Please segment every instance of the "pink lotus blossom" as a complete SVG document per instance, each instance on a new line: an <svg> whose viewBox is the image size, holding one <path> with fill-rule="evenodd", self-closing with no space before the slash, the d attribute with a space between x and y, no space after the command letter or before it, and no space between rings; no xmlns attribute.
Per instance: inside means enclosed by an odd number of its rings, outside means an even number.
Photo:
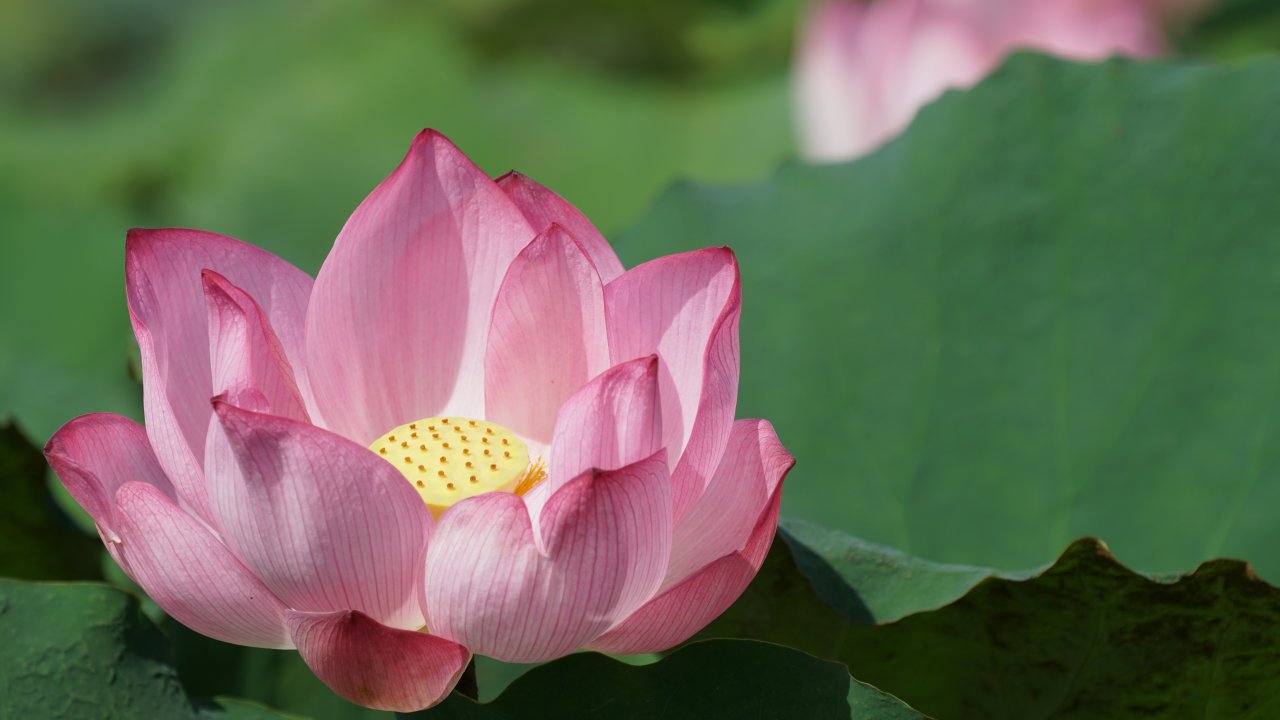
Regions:
<svg viewBox="0 0 1280 720"><path fill-rule="evenodd" d="M70 493L93 518L110 555L167 613L196 631L225 642L268 648L297 648L310 668L340 696L369 707L405 711L431 706L451 691L474 652L513 662L540 662L583 648L618 653L658 652L685 640L724 610L754 577L774 536L783 477L793 462L766 420L734 420L739 370L740 274L732 251L718 247L665 257L626 270L593 225L559 196L518 173L491 180L440 134L428 130L417 136L404 162L353 212L315 280L278 257L228 237L191 230L134 230L126 242L127 301L143 365L145 428L119 415L95 414L73 419L50 440L45 454Z"/></svg>
<svg viewBox="0 0 1280 720"><path fill-rule="evenodd" d="M1172 10L1169 0L843 0L821 0L812 7L802 27L795 64L794 88L796 119L803 155L816 161L840 161L863 155L895 136L908 125L918 109L948 89L970 87L995 68L1010 51L1027 48L1078 61L1098 60L1114 54L1142 57L1159 55L1164 49L1158 17Z"/></svg>

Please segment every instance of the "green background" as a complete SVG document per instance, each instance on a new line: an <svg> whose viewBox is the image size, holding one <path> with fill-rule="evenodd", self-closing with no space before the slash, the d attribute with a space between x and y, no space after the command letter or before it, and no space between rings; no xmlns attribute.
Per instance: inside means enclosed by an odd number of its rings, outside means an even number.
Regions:
<svg viewBox="0 0 1280 720"><path fill-rule="evenodd" d="M123 299L123 234L129 226L188 226L230 234L269 249L314 273L347 214L396 163L419 128L438 127L493 175L515 167L563 194L604 229L629 265L673 251L724 244L738 251L744 279L743 372L739 415L768 417L800 463L787 482L782 513L834 529L794 532L749 593L710 634L777 641L840 663L926 713L1056 717L1145 703L1158 715L1267 716L1274 666L1265 631L1275 591L1239 564L1212 564L1181 585L1161 586L1098 557L1097 535L1124 565L1163 577L1222 556L1246 559L1266 581L1279 579L1280 359L1280 221L1275 180L1280 163L1280 12L1261 0L1229 0L1175 35L1179 60L1073 65L1024 54L972 91L944 95L899 139L859 162L819 168L793 162L786 73L797 5L779 0L669 0L295 3L18 0L0 6L0 469L0 575L33 580L101 580L137 592L103 554L75 507L49 480L36 448L70 416L103 409L141 417L135 355ZM6 585L0 616L10 655L0 654L0 679L11 684L43 642L63 653L31 681L33 703L69 678L119 670L117 715L174 702L190 713L252 717L272 711L216 696L237 695L303 716L370 716L334 701L292 654L238 649L204 640L173 624L152 605L100 586ZM719 644L714 658L685 655L630 669L599 657L570 658L499 692L526 667L481 663L481 711L456 696L437 715L503 717L503 703L537 702L575 673L642 690L689 663L731 679L752 661ZM840 666L751 645L768 660L828 682L812 698L838 714L874 705L888 717L912 717L899 702L849 679ZM1126 641L1210 677L1210 687L1144 666L1120 675ZM1080 679L1046 703L1035 668L1051 661L1075 668ZM778 597L810 603L819 626L770 620ZM1012 616L1031 628L1020 646L997 631ZM1083 651L1065 629L1103 627ZM27 618L35 605L65 608L42 624ZM113 642L116 664L92 666ZM1132 630L1175 624L1185 635ZM678 706L697 712L696 686Z"/></svg>

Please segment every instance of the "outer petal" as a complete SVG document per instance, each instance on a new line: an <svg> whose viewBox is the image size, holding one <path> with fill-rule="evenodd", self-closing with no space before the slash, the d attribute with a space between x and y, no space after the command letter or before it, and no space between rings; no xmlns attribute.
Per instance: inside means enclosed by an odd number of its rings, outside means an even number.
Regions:
<svg viewBox="0 0 1280 720"><path fill-rule="evenodd" d="M673 551L664 586L669 586L718 558L744 546L782 478L795 463L795 459L780 443L771 424L763 420L740 420L735 423L720 465L705 492L674 530Z"/></svg>
<svg viewBox="0 0 1280 720"><path fill-rule="evenodd" d="M421 626L416 596L431 519L418 494L391 465L370 451L332 433L288 419L254 413L215 400L215 412L235 460L235 466L210 468L210 495L226 541L259 578L292 608L308 611L357 609L384 623L399 627ZM224 456L215 453L209 458L220 462Z"/></svg>
<svg viewBox="0 0 1280 720"><path fill-rule="evenodd" d="M171 499L175 497L173 488L160 466L148 441L144 428L128 418L108 413L99 413L76 417L57 431L44 448L45 456L64 486L81 507L92 517L109 547L119 540L114 500L116 492L125 483L135 481L149 484Z"/></svg>
<svg viewBox="0 0 1280 720"><path fill-rule="evenodd" d="M409 712L423 709L439 703L454 687L470 660L470 652L464 647L424 632L387 627L357 611L339 611L328 613L308 613L288 611L288 626L299 652L312 671L336 693L350 702L379 710Z"/></svg>
<svg viewBox="0 0 1280 720"><path fill-rule="evenodd" d="M594 265L603 282L607 283L623 273L624 267L604 237L584 215L559 195L520 173L512 171L498 179L499 186L507 193L525 215L534 230L541 231L553 223L563 227L579 242Z"/></svg>
<svg viewBox="0 0 1280 720"><path fill-rule="evenodd" d="M132 481L121 487L116 495L122 541L121 547L130 575L164 611L194 630L222 641L255 647L284 648L293 646L285 629L282 604L201 522L179 508L154 486Z"/></svg>
<svg viewBox="0 0 1280 720"><path fill-rule="evenodd" d="M500 423L528 439L549 445L559 408L572 393L610 365L605 326L603 288L599 276L582 249L560 225L551 225L519 254L511 266L496 298L485 360L486 418Z"/></svg>
<svg viewBox="0 0 1280 720"><path fill-rule="evenodd" d="M424 603L428 626L439 635L466 645L477 653L512 662L537 662L564 655L594 638L653 594L665 569L670 540L669 496L665 463L657 456L616 471L584 474L555 493L542 512L540 532L535 529L520 496L494 492L463 501L445 513L428 550Z"/></svg>
<svg viewBox="0 0 1280 720"><path fill-rule="evenodd" d="M548 478L527 495L531 508L539 508L560 488L591 469L614 470L654 455L662 446L662 421L658 374L658 359L653 355L617 365L602 373L565 402L559 413L548 466Z"/></svg>
<svg viewBox="0 0 1280 720"><path fill-rule="evenodd" d="M739 367L738 324L742 306L737 261L727 248L711 248L657 259L632 269L606 287L606 308L611 356L615 363L656 353L660 359L663 444L670 453L675 518L677 523L700 496L716 468L726 444L736 407Z"/></svg>
<svg viewBox="0 0 1280 720"><path fill-rule="evenodd" d="M272 254L225 236L189 230L131 230L126 242L126 287L130 315L141 352L147 433L161 465L175 485L184 504L208 519L208 502L200 474L210 413L208 402L212 392L206 305L200 271L212 268L256 299L278 336L287 357L296 365L301 356L304 314L312 282L309 276Z"/></svg>
<svg viewBox="0 0 1280 720"><path fill-rule="evenodd" d="M283 347L257 303L246 293L212 270L202 272L208 311L209 343L213 390L215 395L225 395L232 404L309 423L309 417L292 368Z"/></svg>
<svg viewBox="0 0 1280 720"><path fill-rule="evenodd" d="M745 545L738 551L720 558L657 596L599 638L588 645L589 649L610 653L629 654L663 651L683 642L724 612L741 594L757 573L767 554L775 534L781 495L780 483L757 522Z"/></svg>
<svg viewBox="0 0 1280 720"><path fill-rule="evenodd" d="M484 405L482 372L492 309L499 284L512 260L536 235L520 211L498 186L440 134L426 130L416 138L404 162L357 208L339 235L318 276L307 318L307 362L322 413L334 430L363 444L405 421L441 414L483 417Z"/></svg>

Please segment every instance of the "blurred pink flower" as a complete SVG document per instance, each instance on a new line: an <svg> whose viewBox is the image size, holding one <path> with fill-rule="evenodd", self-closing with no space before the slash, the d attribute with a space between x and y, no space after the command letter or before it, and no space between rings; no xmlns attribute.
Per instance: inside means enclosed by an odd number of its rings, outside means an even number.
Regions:
<svg viewBox="0 0 1280 720"><path fill-rule="evenodd" d="M1078 61L1098 60L1114 54L1148 57L1164 51L1157 15L1178 9L1167 6L1178 0L821 0L813 5L802 27L795 64L794 83L796 119L803 155L815 161L840 161L868 153L907 127L917 110L948 89L970 87L996 67L1006 54L1019 49L1033 49Z"/></svg>
<svg viewBox="0 0 1280 720"><path fill-rule="evenodd" d="M713 248L664 257L626 271L592 223L559 196L517 173L492 181L443 136L427 130L416 138L404 162L353 212L315 280L272 254L227 237L191 230L134 230L126 241L126 298L143 360L145 428L117 415L91 414L68 422L50 441L45 454L70 493L90 513L109 552L168 614L200 633L239 645L297 649L314 672L343 698L374 708L407 711L433 705L451 690L474 652L513 662L544 661L583 647L618 653L656 652L682 642L727 608L755 575L774 536L782 479L793 463L766 420L734 420L738 378L739 275L732 251Z"/></svg>

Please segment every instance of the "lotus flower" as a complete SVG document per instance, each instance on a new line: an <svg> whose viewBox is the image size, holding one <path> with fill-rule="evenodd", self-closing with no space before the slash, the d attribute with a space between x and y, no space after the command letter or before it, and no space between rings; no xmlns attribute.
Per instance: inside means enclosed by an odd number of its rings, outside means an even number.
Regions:
<svg viewBox="0 0 1280 720"><path fill-rule="evenodd" d="M146 426L109 413L76 417L51 438L45 454L70 493L90 513L111 556L168 614L199 633L234 644L297 649L310 668L340 696L368 707L404 711L431 706L449 693L475 652L515 663L544 661L584 648L617 653L659 652L685 640L728 607L757 571L774 536L782 479L793 462L766 420L734 420L739 368L740 287L736 260L728 249L714 248L663 257L626 271L602 236L577 210L551 191L516 173L491 180L442 136L429 130L417 136L404 162L355 210L314 280L279 257L225 236L180 229L131 231L126 242L127 301L142 358Z"/></svg>
<svg viewBox="0 0 1280 720"><path fill-rule="evenodd" d="M1113 54L1146 57L1163 52L1159 18L1172 11L1169 0L873 0L822 0L813 5L802 29L795 64L794 103L802 153L809 159L824 162L846 160L867 153L898 134L909 124L918 109L949 89L970 87L996 67L1006 54L1017 49L1037 50L1073 60L1098 60Z"/></svg>

